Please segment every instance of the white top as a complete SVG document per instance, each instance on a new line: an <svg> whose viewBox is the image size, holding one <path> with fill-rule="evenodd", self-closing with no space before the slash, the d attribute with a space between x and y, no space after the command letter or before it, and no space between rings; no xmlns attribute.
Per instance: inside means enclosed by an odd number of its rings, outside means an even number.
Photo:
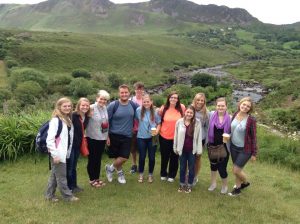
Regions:
<svg viewBox="0 0 300 224"><path fill-rule="evenodd" d="M60 158L60 162L65 163L66 163L66 158L69 158L70 156L72 146L74 130L73 126L72 124L70 132L68 133L68 128L65 122L62 121L62 130L60 134L56 140L55 137L57 133L59 121L57 117L54 117L50 120L49 125L48 134L46 139L47 147L50 153L53 158L58 157ZM69 137L69 134L70 133L70 144L68 148Z"/></svg>

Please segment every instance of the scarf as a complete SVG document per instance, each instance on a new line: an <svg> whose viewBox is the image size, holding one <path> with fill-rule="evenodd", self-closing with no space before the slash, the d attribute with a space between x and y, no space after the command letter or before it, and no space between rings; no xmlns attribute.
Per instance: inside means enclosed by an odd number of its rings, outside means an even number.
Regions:
<svg viewBox="0 0 300 224"><path fill-rule="evenodd" d="M208 133L208 139L209 143L213 143L214 141L214 128L216 125L216 128L220 129L224 129L224 133L228 133L229 135L230 131L231 127L230 128L231 121L230 117L226 111L224 115L223 123L220 123L219 120L218 113L216 110L212 115L210 119Z"/></svg>

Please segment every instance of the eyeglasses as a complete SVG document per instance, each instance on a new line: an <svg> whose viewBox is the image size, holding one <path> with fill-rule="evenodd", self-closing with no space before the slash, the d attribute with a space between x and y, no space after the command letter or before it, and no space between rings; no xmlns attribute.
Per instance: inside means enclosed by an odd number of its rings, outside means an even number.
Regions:
<svg viewBox="0 0 300 224"><path fill-rule="evenodd" d="M178 97L171 96L170 99L178 99Z"/></svg>

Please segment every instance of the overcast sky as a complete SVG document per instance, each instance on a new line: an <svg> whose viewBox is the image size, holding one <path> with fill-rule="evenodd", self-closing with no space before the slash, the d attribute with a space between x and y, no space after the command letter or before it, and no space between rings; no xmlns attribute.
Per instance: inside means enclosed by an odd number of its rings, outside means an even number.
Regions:
<svg viewBox="0 0 300 224"><path fill-rule="evenodd" d="M232 8L237 7L246 9L251 15L257 18L261 21L266 23L279 24L288 24L296 22L300 22L300 0L189 0L198 4L202 4L206 5L208 4L225 5ZM33 4L46 0L0 0L0 4L3 3ZM115 3L119 3L140 2L144 0L109 0Z"/></svg>

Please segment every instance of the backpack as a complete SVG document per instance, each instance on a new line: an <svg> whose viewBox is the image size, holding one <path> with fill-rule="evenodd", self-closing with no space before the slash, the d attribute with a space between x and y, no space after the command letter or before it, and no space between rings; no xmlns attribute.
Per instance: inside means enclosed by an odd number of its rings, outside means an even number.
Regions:
<svg viewBox="0 0 300 224"><path fill-rule="evenodd" d="M120 103L119 100L115 100L114 103L112 114L110 121L110 123L113 116L117 110L119 106ZM137 103L135 103L131 100L129 100L129 103L132 107L134 111L135 112L138 107L136 104Z"/></svg>
<svg viewBox="0 0 300 224"><path fill-rule="evenodd" d="M48 150L46 140L48 135L49 123L51 121L48 121L44 123L39 130L37 135L35 139L35 142L36 150L41 153L48 153ZM58 118L58 128L57 133L55 137L56 139L61 133L63 124L62 123L61 119Z"/></svg>

